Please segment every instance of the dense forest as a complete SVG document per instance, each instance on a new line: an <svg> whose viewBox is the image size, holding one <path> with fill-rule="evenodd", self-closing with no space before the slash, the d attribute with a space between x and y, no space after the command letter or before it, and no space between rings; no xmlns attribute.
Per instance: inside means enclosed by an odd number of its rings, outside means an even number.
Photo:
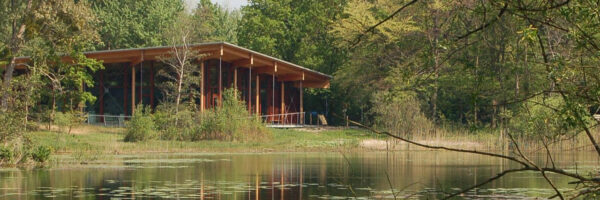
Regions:
<svg viewBox="0 0 600 200"><path fill-rule="evenodd" d="M80 56L83 51L171 45L174 27L186 27L190 32L189 42L225 41L274 56L334 76L330 90L311 90L306 92L306 110L326 113L331 122L343 124L344 117L367 124L405 134L427 134L442 128L459 127L467 131L488 130L510 131L521 136L544 135L549 138L583 132L591 136L592 117L598 110L600 83L597 73L600 48L600 7L596 1L550 1L528 0L505 1L379 0L253 0L238 10L229 10L208 0L201 0L194 9L186 9L181 0L92 0L84 1L62 0L37 1L31 0L5 0L0 4L0 64L7 66L3 72L2 99L5 120L14 118L7 115L22 115L28 112L9 112L29 109L39 98L63 98L75 105L96 100L92 95L79 89L77 83L92 81L90 73L102 67L97 61ZM16 56L31 56L33 61L27 68L40 76L15 76L13 61ZM60 55L73 55L76 64L61 62ZM58 91L51 93L43 89L49 85Z"/></svg>

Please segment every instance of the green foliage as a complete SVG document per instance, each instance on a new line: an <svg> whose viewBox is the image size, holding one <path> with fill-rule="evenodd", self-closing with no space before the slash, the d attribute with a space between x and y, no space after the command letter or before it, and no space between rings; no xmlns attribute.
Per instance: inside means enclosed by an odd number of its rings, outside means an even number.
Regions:
<svg viewBox="0 0 600 200"><path fill-rule="evenodd" d="M529 100L523 104L521 109L517 111L513 114L509 112L500 114L501 116L510 119L510 126L512 130L522 136L529 137L536 137L541 136L550 139L557 139L561 136L567 135L571 136L581 131L577 126L576 122L574 121L572 111L565 105L565 101L559 96L553 96L546 98L534 98ZM591 125L593 121L589 120L587 124Z"/></svg>
<svg viewBox="0 0 600 200"><path fill-rule="evenodd" d="M70 134L73 127L78 125L82 123L84 120L84 116L83 118L82 113L74 112L56 112L54 118L54 124L58 127L60 132Z"/></svg>
<svg viewBox="0 0 600 200"><path fill-rule="evenodd" d="M177 20L177 15L184 10L184 5L182 0L126 0L122 1L104 0L92 1L92 7L100 22L99 30L103 43L99 48L108 49L112 49L157 46L166 45L167 41L162 36L162 32Z"/></svg>
<svg viewBox="0 0 600 200"><path fill-rule="evenodd" d="M200 115L200 128L202 136L200 137L196 136L195 138L213 139L233 141L246 141L257 140L269 137L270 133L264 126L258 117L250 116L245 107L243 102L237 99L239 95L235 89L225 89L223 95L223 105Z"/></svg>
<svg viewBox="0 0 600 200"><path fill-rule="evenodd" d="M0 166L28 165L35 164L42 164L46 162L50 157L52 153L52 148L44 145L38 145L31 140L28 136L24 135L22 136L11 140L3 145L0 145Z"/></svg>
<svg viewBox="0 0 600 200"><path fill-rule="evenodd" d="M21 137L25 131L25 125L23 119L26 113L20 112L0 112L0 123L3 127L0 131L0 143L5 143Z"/></svg>
<svg viewBox="0 0 600 200"><path fill-rule="evenodd" d="M44 146L39 146L37 147L32 149L31 156L31 158L35 161L39 163L44 163L49 159L52 152L52 150L50 147Z"/></svg>
<svg viewBox="0 0 600 200"><path fill-rule="evenodd" d="M151 113L149 108L139 105L136 107L136 111L129 122L127 122L126 129L126 134L124 140L127 142L131 142L146 141L152 139L156 137L156 125L152 119Z"/></svg>
<svg viewBox="0 0 600 200"><path fill-rule="evenodd" d="M344 59L345 57L342 51L333 45L333 35L328 34L327 31L335 20L339 18L345 5L346 0L306 0L302 1L284 0L251 0L248 5L242 8L242 18L238 30L238 40L240 45L254 50L317 70L330 74L334 72Z"/></svg>
<svg viewBox="0 0 600 200"><path fill-rule="evenodd" d="M177 115L178 122L175 126L175 108L173 104L166 103L157 107L152 117L159 133L159 138L165 140L197 141L206 140L240 141L243 142L269 138L270 132L262 123L258 118L249 115L245 107L243 102L237 99L239 96L234 89L225 89L223 96L223 106L208 110L202 113L193 111L192 106L185 106L180 109Z"/></svg>
<svg viewBox="0 0 600 200"><path fill-rule="evenodd" d="M435 128L432 123L424 114L420 108L420 104L414 94L405 94L395 95L388 92L382 92L376 94L372 101L373 105L372 111L375 117L375 123L378 128L382 130L385 130L393 134L410 138L414 135L425 135Z"/></svg>
<svg viewBox="0 0 600 200"><path fill-rule="evenodd" d="M241 18L241 13L237 10L230 11L216 3L213 3L209 0L200 0L196 8L191 16L192 20L193 34L191 39L195 42L207 42L222 41L237 44L237 34L238 24Z"/></svg>
<svg viewBox="0 0 600 200"><path fill-rule="evenodd" d="M0 165L3 163L8 163L12 162L15 158L15 156L12 150L13 149L11 149L7 147L0 146Z"/></svg>

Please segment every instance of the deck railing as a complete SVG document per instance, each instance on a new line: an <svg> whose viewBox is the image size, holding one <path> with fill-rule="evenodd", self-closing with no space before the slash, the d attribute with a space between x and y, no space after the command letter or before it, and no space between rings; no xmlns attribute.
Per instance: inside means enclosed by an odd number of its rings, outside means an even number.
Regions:
<svg viewBox="0 0 600 200"><path fill-rule="evenodd" d="M91 114L87 114L87 118L86 123L89 124L94 125L98 125L114 127L124 127L125 125L125 121L131 119L131 116L121 115L103 115Z"/></svg>
<svg viewBox="0 0 600 200"><path fill-rule="evenodd" d="M260 117L262 121L268 126L303 126L307 124L307 120L311 121L307 125L319 125L314 115L309 113L308 117L306 112L296 112L294 113L277 114L265 115L261 115ZM85 123L92 125L97 125L113 127L125 127L125 122L131 119L131 116L123 115L107 115L87 114Z"/></svg>
<svg viewBox="0 0 600 200"><path fill-rule="evenodd" d="M262 115L261 117L262 121L268 125L292 125L290 126L297 125L304 125L305 123L305 112L297 112L295 113L276 114L266 115Z"/></svg>

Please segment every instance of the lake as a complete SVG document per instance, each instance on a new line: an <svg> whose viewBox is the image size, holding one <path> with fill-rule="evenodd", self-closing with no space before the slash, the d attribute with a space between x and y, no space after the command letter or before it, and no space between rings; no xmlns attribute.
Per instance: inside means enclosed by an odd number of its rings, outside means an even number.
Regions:
<svg viewBox="0 0 600 200"><path fill-rule="evenodd" d="M397 152L359 152L283 153L183 154L123 155L107 157L86 165L69 164L74 160L67 156L58 156L56 163L49 168L27 170L15 169L0 169L0 199L279 199L389 199L400 198L423 199L436 199L487 179L506 169L520 167L514 163L505 160L469 154L438 151L401 151ZM520 199L538 196L549 197L554 193L539 174L532 172L523 172L509 175L486 186L460 196L459 199ZM569 170L584 173L599 167L600 163L595 153L567 152L555 156L556 164ZM569 191L574 187L567 183L573 180L550 173L550 178L564 191ZM546 157L542 154L529 157L542 165L546 162Z"/></svg>

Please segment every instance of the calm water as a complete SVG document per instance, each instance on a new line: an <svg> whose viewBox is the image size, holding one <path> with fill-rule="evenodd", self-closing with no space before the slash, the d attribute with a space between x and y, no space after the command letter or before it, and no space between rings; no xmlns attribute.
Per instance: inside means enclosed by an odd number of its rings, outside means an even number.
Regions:
<svg viewBox="0 0 600 200"><path fill-rule="evenodd" d="M22 170L16 169L0 169L0 199L264 199L394 199L394 194L399 198L434 199L484 180L495 175L502 170L518 166L513 163L488 157L456 153L428 151L409 151L411 152L323 153L210 154L164 154L141 156L116 156L96 164L78 166L69 164L69 157L60 158L60 163L49 169ZM547 197L553 194L542 177L534 173L524 172L511 175L460 197L462 199L498 198L517 199L535 196ZM600 163L593 153L564 153L556 157L558 165L582 173L599 167ZM557 185L564 190L570 190L569 179L554 175L550 175ZM532 156L534 160L543 163L546 158Z"/></svg>

